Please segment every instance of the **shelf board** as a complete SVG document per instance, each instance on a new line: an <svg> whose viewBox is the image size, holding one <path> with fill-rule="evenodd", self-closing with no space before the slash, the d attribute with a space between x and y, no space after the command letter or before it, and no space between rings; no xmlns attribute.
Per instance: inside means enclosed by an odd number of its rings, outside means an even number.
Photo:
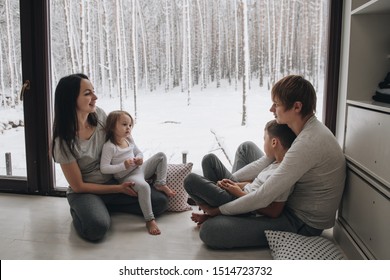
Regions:
<svg viewBox="0 0 390 280"><path fill-rule="evenodd" d="M355 9L350 12L354 15L363 14L389 14L390 12L390 1L386 0L372 0L368 2Z"/></svg>
<svg viewBox="0 0 390 280"><path fill-rule="evenodd" d="M387 113L390 113L390 104L386 103L379 102L370 100L353 100L349 99L348 101L347 99L347 104L348 104L360 107L374 110Z"/></svg>

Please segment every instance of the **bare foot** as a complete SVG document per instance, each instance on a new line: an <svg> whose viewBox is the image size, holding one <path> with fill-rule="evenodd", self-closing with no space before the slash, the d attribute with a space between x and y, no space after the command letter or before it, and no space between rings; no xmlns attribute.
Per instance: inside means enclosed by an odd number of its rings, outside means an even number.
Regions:
<svg viewBox="0 0 390 280"><path fill-rule="evenodd" d="M148 230L151 235L157 235L161 234L161 231L159 229L155 220L151 220L146 222L146 226Z"/></svg>
<svg viewBox="0 0 390 280"><path fill-rule="evenodd" d="M167 185L157 186L156 184L155 188L159 191L164 192L168 197L172 197L176 195L176 192L168 187Z"/></svg>
<svg viewBox="0 0 390 280"><path fill-rule="evenodd" d="M199 226L201 226L201 224L211 217L212 216L210 216L206 214L192 213L191 220L195 222Z"/></svg>

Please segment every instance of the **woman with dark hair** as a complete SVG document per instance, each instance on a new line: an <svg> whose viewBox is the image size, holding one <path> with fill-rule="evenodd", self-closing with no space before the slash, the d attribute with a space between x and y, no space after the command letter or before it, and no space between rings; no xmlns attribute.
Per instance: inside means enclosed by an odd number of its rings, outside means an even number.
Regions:
<svg viewBox="0 0 390 280"><path fill-rule="evenodd" d="M74 226L80 236L90 241L98 241L104 237L110 226L110 211L118 211L142 215L136 193L132 188L133 182L126 182L119 184L108 174L102 174L100 170L100 159L103 145L106 139L104 127L107 117L104 111L95 105L97 98L92 84L85 74L74 74L62 78L55 89L55 106L53 130L52 153L55 162L59 163L66 179L69 184L67 195ZM151 197L153 212L157 215L162 213L167 209L168 199L163 193L152 190Z"/></svg>

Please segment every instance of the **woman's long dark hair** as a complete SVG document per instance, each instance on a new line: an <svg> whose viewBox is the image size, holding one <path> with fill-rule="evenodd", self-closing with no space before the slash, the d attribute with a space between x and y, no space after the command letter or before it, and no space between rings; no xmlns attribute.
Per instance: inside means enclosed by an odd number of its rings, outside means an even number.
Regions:
<svg viewBox="0 0 390 280"><path fill-rule="evenodd" d="M61 78L55 90L54 113L52 147L51 151L54 159L54 152L55 139L58 138L64 141L59 141L60 149L64 150L63 143L68 147L72 155L76 158L75 145L78 128L77 111L76 113L77 99L80 93L80 85L82 79L90 80L86 75L79 73L78 74L74 74ZM90 113L87 120L90 125L96 127L98 122L97 113Z"/></svg>

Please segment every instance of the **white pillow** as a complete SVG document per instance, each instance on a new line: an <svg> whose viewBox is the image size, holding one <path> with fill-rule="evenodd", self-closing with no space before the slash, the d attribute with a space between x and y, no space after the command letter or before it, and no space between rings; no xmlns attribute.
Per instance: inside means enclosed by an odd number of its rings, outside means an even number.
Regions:
<svg viewBox="0 0 390 280"><path fill-rule="evenodd" d="M319 236L311 236L309 237L289 232L265 230L265 234L271 251L271 254L274 259L285 260L340 260L345 258L336 245L326 238Z"/></svg>
<svg viewBox="0 0 390 280"><path fill-rule="evenodd" d="M184 179L192 170L193 163L187 163L185 164L168 164L167 169L167 184L170 188L176 192L175 196L169 198L168 203L168 211L178 212L190 210L193 208L187 203L188 199L188 193L185 191L183 183Z"/></svg>

